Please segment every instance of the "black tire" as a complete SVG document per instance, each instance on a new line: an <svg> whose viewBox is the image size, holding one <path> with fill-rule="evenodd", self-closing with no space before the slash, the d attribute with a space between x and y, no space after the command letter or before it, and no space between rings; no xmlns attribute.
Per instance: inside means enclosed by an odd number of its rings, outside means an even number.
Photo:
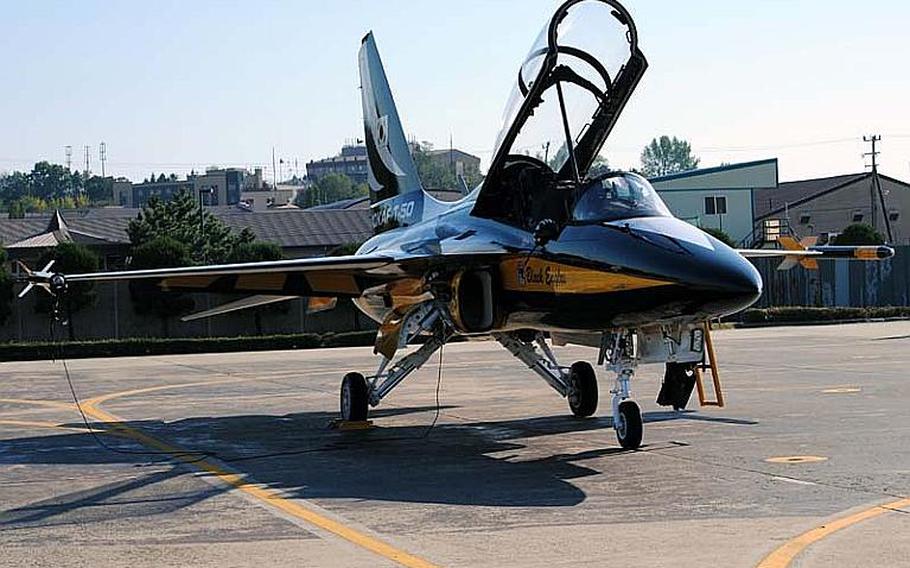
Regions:
<svg viewBox="0 0 910 568"><path fill-rule="evenodd" d="M582 418L590 417L596 412L598 404L598 385L594 368L588 362L576 362L571 366L568 380L571 388L571 393L568 397L569 406L575 417Z"/></svg>
<svg viewBox="0 0 910 568"><path fill-rule="evenodd" d="M615 428L618 440L621 446L627 450L635 450L641 447L643 435L643 424L641 412L638 404L633 401L628 400L621 403L619 407L619 422Z"/></svg>
<svg viewBox="0 0 910 568"><path fill-rule="evenodd" d="M357 422L367 420L369 399L369 388L366 380L362 374L354 372L346 374L341 384L340 395L340 403L341 417L342 421Z"/></svg>

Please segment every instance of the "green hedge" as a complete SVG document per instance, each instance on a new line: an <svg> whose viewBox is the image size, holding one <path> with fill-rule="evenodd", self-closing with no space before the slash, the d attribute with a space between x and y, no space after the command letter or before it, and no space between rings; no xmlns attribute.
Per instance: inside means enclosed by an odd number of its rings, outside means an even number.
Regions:
<svg viewBox="0 0 910 568"><path fill-rule="evenodd" d="M753 309L745 311L741 316L741 322L749 324L776 323L801 323L880 319L903 318L910 318L910 307L877 307L863 308L841 307L824 308L804 307L779 307L781 308Z"/></svg>
<svg viewBox="0 0 910 568"><path fill-rule="evenodd" d="M376 331L361 332L264 336L228 338L189 338L181 339L135 338L131 339L67 342L56 344L48 342L0 344L0 361L15 361L44 360L62 356L68 359L179 354L214 353L306 349L338 347L373 346Z"/></svg>

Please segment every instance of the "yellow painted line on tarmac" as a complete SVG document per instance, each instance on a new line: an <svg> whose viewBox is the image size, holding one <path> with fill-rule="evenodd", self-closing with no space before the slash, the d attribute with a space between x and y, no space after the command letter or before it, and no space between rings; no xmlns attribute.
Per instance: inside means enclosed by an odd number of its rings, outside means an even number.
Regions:
<svg viewBox="0 0 910 568"><path fill-rule="evenodd" d="M798 556L811 545L827 537L836 532L856 524L879 516L895 510L910 507L910 499L902 499L902 500L874 507L820 526L804 533L782 545L761 561L755 568L788 568Z"/></svg>
<svg viewBox="0 0 910 568"><path fill-rule="evenodd" d="M834 388L826 389L821 392L824 394L851 394L860 393L862 389L858 387L840 387L838 388Z"/></svg>
<svg viewBox="0 0 910 568"><path fill-rule="evenodd" d="M227 470L208 459L199 460L199 454L194 454L160 440L126 424L123 419L97 407L99 403L122 397L177 388L182 388L232 382L240 379L224 380L145 388L104 395L83 402L82 407L84 413L96 420L107 423L114 432L118 432L156 450L170 454L174 458L198 470L211 474L224 483L252 497L261 502L337 536L378 555L409 568L437 568L434 564L312 510L297 502L284 498L279 492L248 481L241 475Z"/></svg>
<svg viewBox="0 0 910 568"><path fill-rule="evenodd" d="M67 403L54 401L40 400L5 398L0 398L0 403L25 405L36 406L69 410L74 410L75 406L71 403Z"/></svg>
<svg viewBox="0 0 910 568"><path fill-rule="evenodd" d="M16 420L0 419L0 425L15 426L31 428L61 429L79 431L85 431L84 426L69 426L57 423L44 421L34 421Z"/></svg>
<svg viewBox="0 0 910 568"><path fill-rule="evenodd" d="M789 464L793 465L795 464L818 463L828 461L829 458L820 456L784 456L780 457L774 457L766 459L764 462L778 464Z"/></svg>
<svg viewBox="0 0 910 568"><path fill-rule="evenodd" d="M228 378L177 384L140 388L103 395L88 399L82 402L83 408L86 406L96 406L104 402L115 399L142 394L146 394L163 391L206 386L211 386L230 383L251 382L261 379L258 377L232 377Z"/></svg>

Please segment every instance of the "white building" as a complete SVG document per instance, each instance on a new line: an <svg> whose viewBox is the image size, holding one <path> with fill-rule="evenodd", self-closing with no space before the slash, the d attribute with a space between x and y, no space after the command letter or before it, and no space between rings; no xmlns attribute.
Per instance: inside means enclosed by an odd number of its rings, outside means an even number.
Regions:
<svg viewBox="0 0 910 568"><path fill-rule="evenodd" d="M755 228L754 195L757 190L778 188L778 163L777 158L759 161L696 170L650 179L652 184L675 215L699 227L720 229L727 233L736 243L749 238Z"/></svg>

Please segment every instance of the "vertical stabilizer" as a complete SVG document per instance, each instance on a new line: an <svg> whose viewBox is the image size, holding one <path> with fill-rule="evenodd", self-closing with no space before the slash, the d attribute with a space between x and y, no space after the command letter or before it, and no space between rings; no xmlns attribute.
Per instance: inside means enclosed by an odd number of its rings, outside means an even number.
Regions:
<svg viewBox="0 0 910 568"><path fill-rule="evenodd" d="M373 35L369 33L363 40L359 60L366 144L369 162L369 180L374 226L378 228L409 225L420 220L422 216L423 193L417 170L408 145Z"/></svg>

